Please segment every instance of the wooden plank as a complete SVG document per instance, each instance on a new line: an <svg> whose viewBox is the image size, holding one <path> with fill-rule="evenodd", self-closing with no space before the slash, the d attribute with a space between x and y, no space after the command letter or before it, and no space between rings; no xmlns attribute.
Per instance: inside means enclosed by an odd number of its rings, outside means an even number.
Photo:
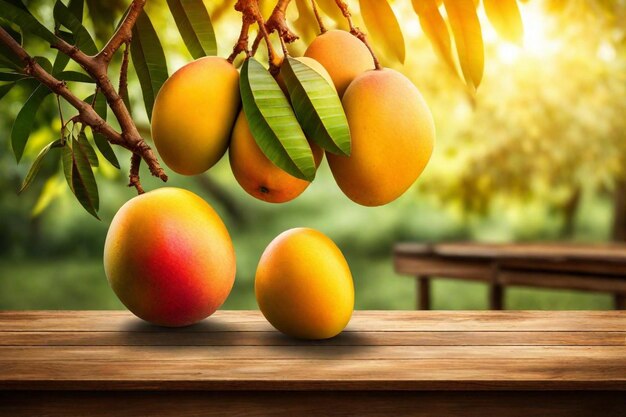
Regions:
<svg viewBox="0 0 626 417"><path fill-rule="evenodd" d="M114 345L123 346L157 345L164 346L294 346L302 345L341 346L452 346L458 345L481 346L493 345L498 346L547 345L582 346L621 346L626 344L626 332L505 332L501 331L489 332L378 332L346 333L330 340L320 341L302 341L284 336L275 332L218 332L209 334L195 333L176 334L153 332L135 332L131 333L121 332L12 332L0 333L0 346L110 346Z"/></svg>
<svg viewBox="0 0 626 417"><path fill-rule="evenodd" d="M434 254L445 256L468 257L502 258L527 260L546 259L559 261L572 260L599 260L605 262L613 262L623 264L626 269L626 244L598 244L590 245L555 243L544 243L534 244L530 243L498 244L454 243L442 243L433 245L432 250Z"/></svg>
<svg viewBox="0 0 626 417"><path fill-rule="evenodd" d="M436 257L419 257L397 256L394 259L394 268L397 273L415 276L420 275L435 277L445 277L487 282L491 281L492 264L490 261L486 262L482 261L462 260L451 261L447 259Z"/></svg>
<svg viewBox="0 0 626 417"><path fill-rule="evenodd" d="M170 346L118 346L42 347L0 347L0 360L31 363L35 366L39 361L50 362L87 361L95 360L115 363L122 358L124 362L141 361L167 361L182 362L234 360L248 360L258 362L269 360L300 360L317 359L337 360L341 359L369 361L395 359L403 360L414 359L482 359L486 360L531 359L554 360L558 362L562 359L573 360L613 360L616 365L626 365L626 346L438 346L301 346L187 346L174 349Z"/></svg>
<svg viewBox="0 0 626 417"><path fill-rule="evenodd" d="M421 332L399 331L371 332L346 332L330 340L316 341L303 341L285 336L276 331L260 332L211 332L213 333L156 331L146 332L74 332L57 331L53 332L0 332L0 346L183 346L622 346L626 345L626 332L556 331L523 332L501 331L431 331Z"/></svg>
<svg viewBox="0 0 626 417"><path fill-rule="evenodd" d="M579 275L560 273L532 272L512 270L500 270L497 278L499 283L506 285L526 286L552 288L560 288L589 291L626 293L626 279L608 278L583 276Z"/></svg>
<svg viewBox="0 0 626 417"><path fill-rule="evenodd" d="M609 359L562 360L544 359L457 359L359 360L346 359L304 360L300 359L278 360L237 359L178 361L172 360L152 361L119 359L115 360L37 361L36 366L28 362L6 360L0 359L0 389L170 389L317 390L353 389L360 390L406 390L559 389L626 390L626 362Z"/></svg>
<svg viewBox="0 0 626 417"><path fill-rule="evenodd" d="M246 392L167 392L159 391L95 392L73 391L62 392L26 391L0 393L0 415L15 417L36 416L59 417L87 416L94 417L110 417L113 409L116 417L150 416L155 417L222 417L226 415L236 416L263 417L323 416L338 417L367 416L422 417L442 416L451 417L482 417L487 416L510 417L570 417L597 416L600 409L602 417L623 417L623 397L617 392L557 392L553 391L497 392L473 391L449 392L363 392L347 391L325 392Z"/></svg>
<svg viewBox="0 0 626 417"><path fill-rule="evenodd" d="M626 327L626 313L617 311L438 311L355 311L346 332L376 331L582 331L624 331ZM164 331L162 327L151 325L124 311L91 311L69 312L39 311L0 312L0 331L28 331L32 332L53 331L114 331L137 332ZM196 325L178 329L166 329L173 334L190 332L261 331L270 331L274 330L258 311L218 311L211 317Z"/></svg>

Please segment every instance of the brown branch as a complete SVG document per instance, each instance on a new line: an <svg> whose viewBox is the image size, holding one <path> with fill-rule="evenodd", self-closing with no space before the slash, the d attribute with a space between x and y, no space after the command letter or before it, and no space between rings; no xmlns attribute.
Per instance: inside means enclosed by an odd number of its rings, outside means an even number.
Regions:
<svg viewBox="0 0 626 417"><path fill-rule="evenodd" d="M249 32L250 24L254 23L254 19L244 14L242 16L242 25L239 37L235 45L231 54L228 58L228 62L233 63L238 54L242 52L246 52L246 56L250 55L248 48Z"/></svg>
<svg viewBox="0 0 626 417"><path fill-rule="evenodd" d="M128 97L128 74L129 58L129 54L130 44L126 42L125 50L124 48L122 62L120 70L119 85L118 90L119 94L123 99Z"/></svg>
<svg viewBox="0 0 626 417"><path fill-rule="evenodd" d="M132 29L147 0L133 0L128 13L118 29L100 53L92 57L87 55L78 48L59 38L52 46L64 53L84 68L87 73L95 80L97 85L106 99L108 104L118 121L122 131L120 140L114 139L105 134L111 143L121 145L134 152L140 154L150 169L151 174L167 182L167 176L162 168L153 152L140 135L132 118L129 111L120 95L113 85L107 73L109 63L114 53L125 43L130 42L132 35ZM108 126L108 130L113 130Z"/></svg>
<svg viewBox="0 0 626 417"><path fill-rule="evenodd" d="M274 76L278 73L282 59L278 57L269 38L269 33L259 7L259 0L238 0L234 9L242 13L243 25L250 24L256 22L258 26L258 32L257 37L262 37L265 41L268 50L269 66L269 70ZM279 0L279 2L274 10L282 3L288 4L290 0ZM258 47L258 43L255 39L255 43ZM234 51L236 50L237 46L236 44ZM247 46L247 39L246 41L246 48ZM242 32L244 29L242 26Z"/></svg>
<svg viewBox="0 0 626 417"><path fill-rule="evenodd" d="M320 33L323 34L327 32L327 30L319 13L317 6L316 0L311 0L311 5L320 30Z"/></svg>
<svg viewBox="0 0 626 417"><path fill-rule="evenodd" d="M137 19L143 10L147 0L133 0L126 16L124 20L109 41L99 53L94 58L97 62L102 62L108 65L116 51L124 44L130 42L132 38L132 31Z"/></svg>
<svg viewBox="0 0 626 417"><path fill-rule="evenodd" d="M287 43L291 43L300 38L290 30L286 22L286 10L291 0L278 0L277 4L273 10L270 16L265 23L265 27L268 33L270 34L276 31L283 40Z"/></svg>
<svg viewBox="0 0 626 417"><path fill-rule="evenodd" d="M83 67L96 82L114 113L122 129L122 134L116 131L96 113L92 106L80 99L71 92L63 81L57 79L42 68L4 29L0 28L0 42L9 48L24 64L23 72L33 77L52 90L56 94L61 96L79 112L78 118L80 122L90 126L94 132L102 133L112 144L121 146L141 155L149 167L152 174L166 181L167 176L161 167L155 154L139 134L133 121L121 98L113 86L107 74L108 62L98 60L85 54L78 48L60 39L52 46L64 53ZM142 7L146 0L134 0L131 11L137 3ZM115 36L123 36L123 32L117 31ZM108 43L114 45L118 41ZM130 12L127 19L131 16Z"/></svg>
<svg viewBox="0 0 626 417"><path fill-rule="evenodd" d="M141 156L137 154L132 154L131 158L131 162L129 178L129 182L128 187L135 187L139 195L145 193L140 181L139 170L141 162Z"/></svg>
<svg viewBox="0 0 626 417"><path fill-rule="evenodd" d="M373 59L375 67L378 70L383 69L379 62L372 48L367 40L366 34L353 24L352 18L347 3L342 0L335 0L337 5L346 19L348 23L350 29L350 33L362 41L368 49Z"/></svg>

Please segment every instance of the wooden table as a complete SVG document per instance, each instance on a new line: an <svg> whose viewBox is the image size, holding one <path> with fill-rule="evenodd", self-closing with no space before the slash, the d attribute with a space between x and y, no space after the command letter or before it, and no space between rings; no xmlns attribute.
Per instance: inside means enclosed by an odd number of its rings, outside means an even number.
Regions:
<svg viewBox="0 0 626 417"><path fill-rule="evenodd" d="M221 311L198 325L182 329L153 327L125 312L61 311L57 312L0 312L0 416L179 416L359 416L621 416L626 415L626 312L491 312L357 311L345 332L332 340L313 342L298 341L275 332L257 311Z"/></svg>
<svg viewBox="0 0 626 417"><path fill-rule="evenodd" d="M490 287L489 305L491 309L498 310L504 308L504 289L508 286L523 286L603 292L613 293L615 302L615 309L626 310L626 245L620 244L607 245L553 244L503 244L451 243L431 244L401 243L394 247L394 259L395 269L398 273L410 275L417 278L418 292L417 304L420 309L429 309L431 304L430 289L430 280L436 277L441 277L486 282Z"/></svg>

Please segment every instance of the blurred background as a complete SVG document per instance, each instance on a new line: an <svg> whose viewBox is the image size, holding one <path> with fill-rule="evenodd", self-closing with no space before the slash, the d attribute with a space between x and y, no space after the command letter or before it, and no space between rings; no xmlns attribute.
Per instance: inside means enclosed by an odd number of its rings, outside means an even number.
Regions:
<svg viewBox="0 0 626 417"><path fill-rule="evenodd" d="M360 309L411 309L415 307L415 280L393 273L392 247L395 242L485 241L490 242L551 241L603 242L626 238L626 2L605 0L530 0L520 4L525 31L523 47L498 38L479 7L485 45L485 75L476 95L468 94L462 82L441 61L422 32L409 0L391 1L405 37L407 60L403 67L385 58L385 51L378 51L384 64L400 70L418 86L432 110L438 130L434 158L416 184L401 198L385 207L367 208L355 205L339 191L324 161L313 184L296 201L275 206L249 197L234 180L226 157L204 176L189 178L171 173L168 185L190 189L210 201L228 226L236 248L238 269L235 287L224 309L256 309L253 284L256 265L265 246L280 232L297 226L315 227L332 238L343 251L351 267L356 287L356 307ZM97 175L101 198L100 222L91 217L72 196L57 163L50 159L31 188L18 197L17 190L38 150L57 136L60 126L55 100L50 96L39 111L24 158L18 166L10 148L11 125L31 90L14 88L0 103L0 309L123 309L107 284L101 259L107 227L118 208L136 193L126 186L130 155L125 150L115 149L123 168L119 171L102 159ZM611 295L515 288L508 290L506 304L508 309L612 309ZM433 284L433 309L486 309L488 288L481 284L436 279ZM191 60L163 0L152 0L147 9L165 49L170 74ZM230 1L205 0L217 33L220 56L228 56L239 32L240 20ZM85 24L96 36L99 47L107 40L128 2L88 0ZM138 82L131 76L129 88L133 114L142 131L149 137L149 127ZM42 0L26 2L37 17L52 28L52 1ZM25 47L33 55L55 56L40 41L25 39ZM293 54L301 53L317 29L311 25L294 46ZM147 190L162 186L142 169L142 183ZM290 22L299 22L296 7L290 7ZM75 87L83 96L90 95L89 87ZM350 2L358 23L358 7ZM74 114L67 106L65 116Z"/></svg>

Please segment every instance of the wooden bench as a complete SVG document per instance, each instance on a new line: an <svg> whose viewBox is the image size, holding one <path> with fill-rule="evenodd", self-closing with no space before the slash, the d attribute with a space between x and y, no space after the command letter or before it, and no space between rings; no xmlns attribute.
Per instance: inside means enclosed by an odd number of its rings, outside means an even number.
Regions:
<svg viewBox="0 0 626 417"><path fill-rule="evenodd" d="M357 311L345 332L332 340L312 342L294 340L273 330L258 311L221 311L200 324L182 329L167 329L149 325L126 312L61 311L57 312L0 312L0 416L32 416L174 416L181 417L204 416L467 416L624 416L626 401L626 311L550 312L505 311L499 312Z"/></svg>
<svg viewBox="0 0 626 417"><path fill-rule="evenodd" d="M563 244L501 244L454 243L428 244L402 243L394 247L394 258L395 270L399 273L417 277L418 293L417 307L426 310L431 307L430 282L432 278L441 277L485 282L490 286L489 307L495 311L504 308L504 289L508 286L524 286L604 292L613 293L616 309L626 309L626 245L585 245Z"/></svg>

